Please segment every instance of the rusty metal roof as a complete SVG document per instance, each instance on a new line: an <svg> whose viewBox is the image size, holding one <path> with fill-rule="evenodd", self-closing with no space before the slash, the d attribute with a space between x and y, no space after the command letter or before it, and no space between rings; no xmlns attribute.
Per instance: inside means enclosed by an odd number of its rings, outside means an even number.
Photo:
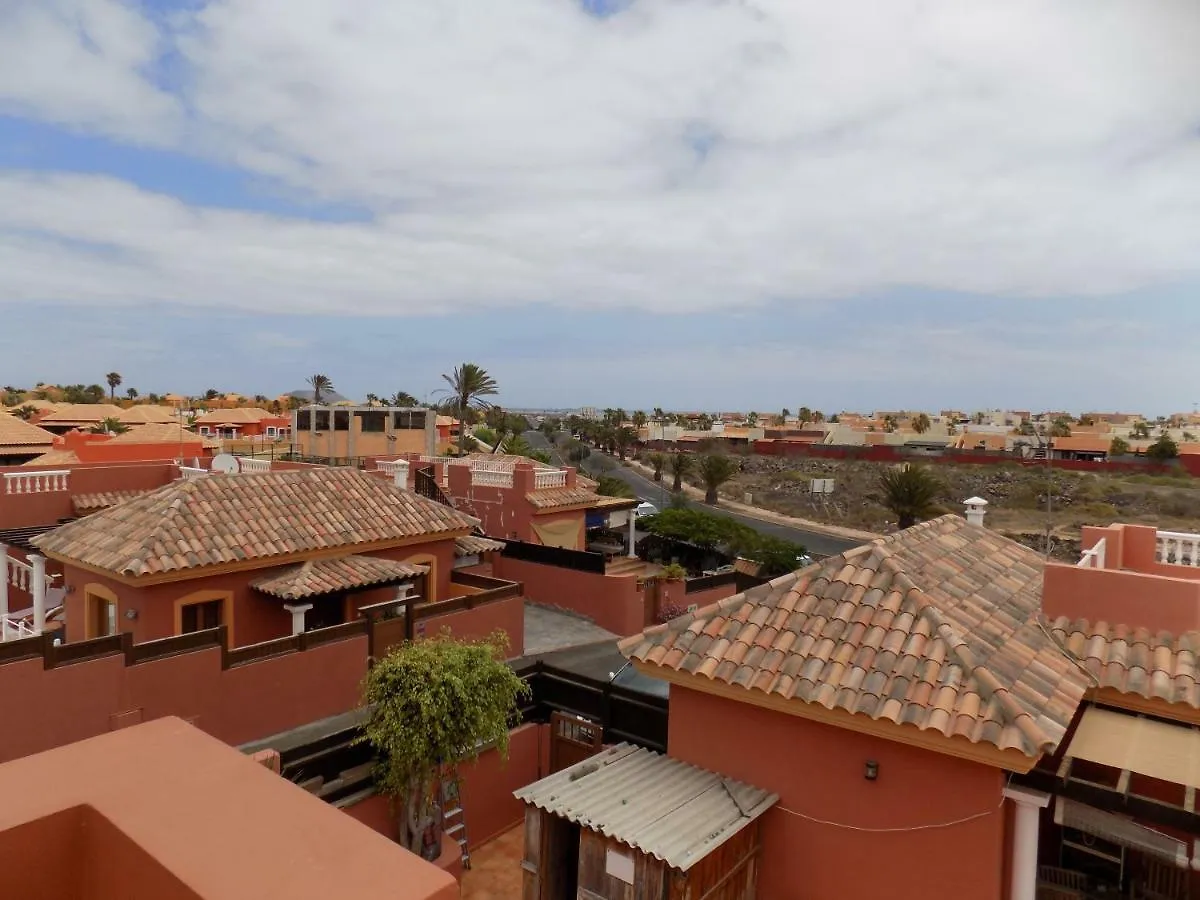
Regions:
<svg viewBox="0 0 1200 900"><path fill-rule="evenodd" d="M686 871L759 817L779 799L777 795L624 742L513 793L515 797L538 808L619 841L659 859L675 869Z"/></svg>

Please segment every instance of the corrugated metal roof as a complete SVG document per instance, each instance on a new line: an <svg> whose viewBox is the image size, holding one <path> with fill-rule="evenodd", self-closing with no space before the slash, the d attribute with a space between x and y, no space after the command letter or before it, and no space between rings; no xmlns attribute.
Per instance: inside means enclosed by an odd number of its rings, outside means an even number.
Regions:
<svg viewBox="0 0 1200 900"><path fill-rule="evenodd" d="M670 867L686 871L761 815L779 799L777 795L624 742L515 792L514 796L538 808L598 832L666 862Z"/></svg>

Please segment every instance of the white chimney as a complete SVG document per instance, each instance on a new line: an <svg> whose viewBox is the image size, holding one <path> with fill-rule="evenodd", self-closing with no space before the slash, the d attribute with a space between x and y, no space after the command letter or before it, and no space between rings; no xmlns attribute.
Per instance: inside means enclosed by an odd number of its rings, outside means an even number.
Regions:
<svg viewBox="0 0 1200 900"><path fill-rule="evenodd" d="M984 499L976 496L968 499L964 501L967 523L983 527L988 501Z"/></svg>
<svg viewBox="0 0 1200 900"><path fill-rule="evenodd" d="M394 485L406 490L408 487L409 462L405 460L398 460L393 463Z"/></svg>

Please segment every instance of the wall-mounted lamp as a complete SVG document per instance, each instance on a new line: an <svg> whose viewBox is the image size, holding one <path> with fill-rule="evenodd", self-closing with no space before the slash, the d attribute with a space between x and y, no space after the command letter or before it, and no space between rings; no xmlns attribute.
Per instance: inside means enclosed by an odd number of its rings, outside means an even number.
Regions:
<svg viewBox="0 0 1200 900"><path fill-rule="evenodd" d="M879 772L879 765L877 761L873 760L869 760L865 763L864 776L867 780L872 781L877 780Z"/></svg>
<svg viewBox="0 0 1200 900"><path fill-rule="evenodd" d="M132 621L138 619L138 610L131 608L127 608L124 614L125 618Z"/></svg>

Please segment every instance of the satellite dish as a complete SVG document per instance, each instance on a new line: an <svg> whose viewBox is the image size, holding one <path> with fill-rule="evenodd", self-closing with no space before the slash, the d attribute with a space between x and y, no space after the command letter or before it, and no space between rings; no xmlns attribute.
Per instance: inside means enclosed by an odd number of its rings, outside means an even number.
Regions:
<svg viewBox="0 0 1200 900"><path fill-rule="evenodd" d="M240 472L240 465L238 459L230 454L222 453L213 457L211 464L211 471L226 474L234 474Z"/></svg>

